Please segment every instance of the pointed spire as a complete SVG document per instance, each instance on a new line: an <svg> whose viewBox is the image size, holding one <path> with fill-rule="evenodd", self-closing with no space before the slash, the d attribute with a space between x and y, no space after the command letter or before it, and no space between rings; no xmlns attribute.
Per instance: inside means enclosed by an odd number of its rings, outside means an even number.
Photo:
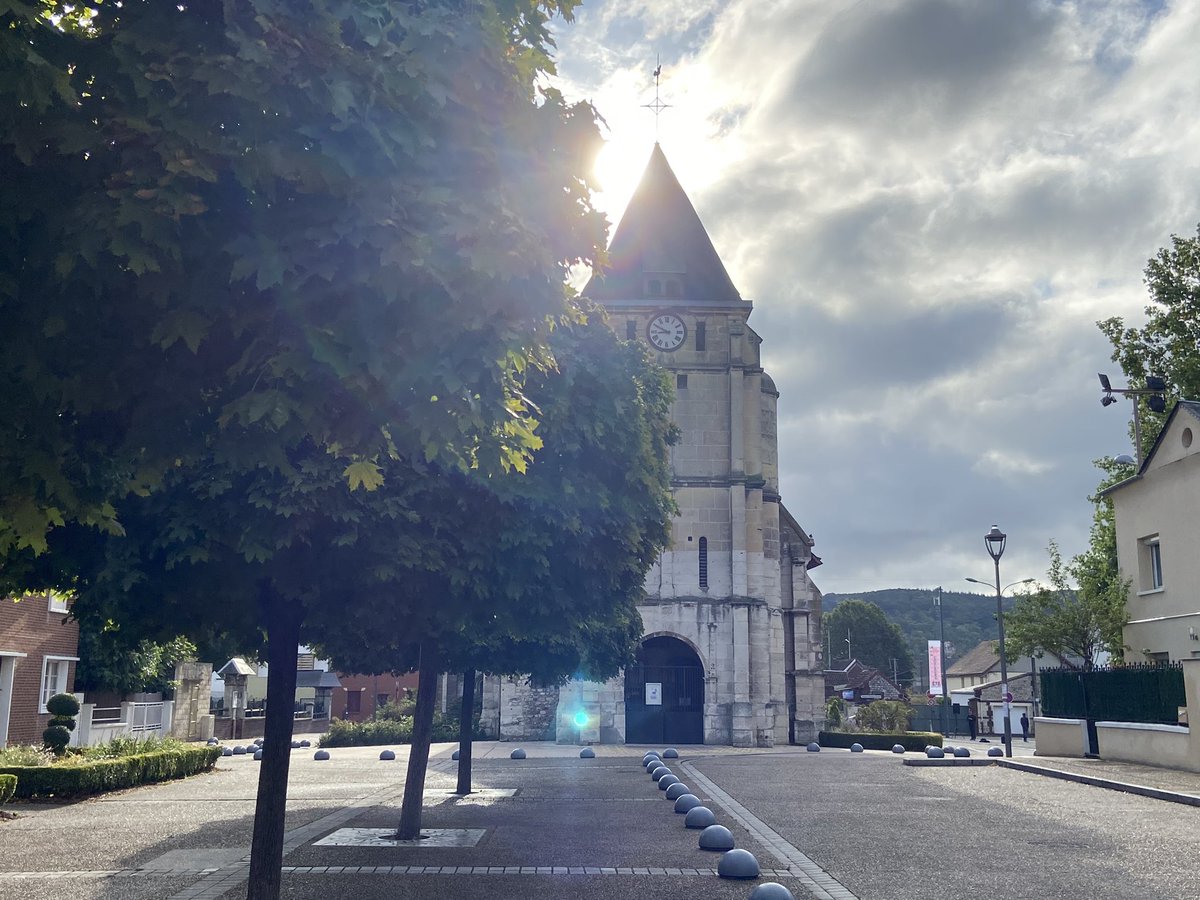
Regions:
<svg viewBox="0 0 1200 900"><path fill-rule="evenodd" d="M584 291L586 295L601 302L642 300L655 303L743 303L694 208L671 168L660 146L656 142L640 182L616 230L609 249L609 267L592 277Z"/></svg>

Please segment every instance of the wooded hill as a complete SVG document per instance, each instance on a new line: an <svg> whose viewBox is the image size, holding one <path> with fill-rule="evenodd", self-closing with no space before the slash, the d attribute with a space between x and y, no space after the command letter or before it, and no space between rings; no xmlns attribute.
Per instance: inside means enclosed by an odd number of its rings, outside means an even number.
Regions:
<svg viewBox="0 0 1200 900"><path fill-rule="evenodd" d="M823 599L823 611L827 613L843 600L858 599L878 605L890 620L901 629L910 647L916 671L914 675L922 686L927 683L927 641L939 639L938 614L932 590L897 588L853 593L827 593ZM998 637L995 616L995 596L986 594L944 590L943 605L948 666L983 640L994 640ZM914 679L900 672L902 682L908 687ZM1012 599L1005 597L1005 611L1011 607Z"/></svg>

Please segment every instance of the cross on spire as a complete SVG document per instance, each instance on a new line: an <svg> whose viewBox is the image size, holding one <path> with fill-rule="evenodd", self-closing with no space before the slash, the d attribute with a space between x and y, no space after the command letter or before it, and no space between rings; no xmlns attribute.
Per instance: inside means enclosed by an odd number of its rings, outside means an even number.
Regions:
<svg viewBox="0 0 1200 900"><path fill-rule="evenodd" d="M655 141L658 142L659 134L659 118L662 111L672 105L661 101L659 93L661 73L662 69L660 58L656 55L656 67L653 73L655 80L655 97L652 103L642 104L643 108L647 108L652 110L655 116Z"/></svg>

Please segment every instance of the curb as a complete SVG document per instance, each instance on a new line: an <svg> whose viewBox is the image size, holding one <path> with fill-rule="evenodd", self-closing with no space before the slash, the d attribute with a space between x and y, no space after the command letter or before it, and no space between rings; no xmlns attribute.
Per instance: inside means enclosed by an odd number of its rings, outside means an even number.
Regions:
<svg viewBox="0 0 1200 900"><path fill-rule="evenodd" d="M1074 773L1031 764L1015 762L1004 758L991 761L1001 767L1102 788L1200 808L1200 796L1159 789Z"/></svg>
<svg viewBox="0 0 1200 900"><path fill-rule="evenodd" d="M902 760L903 765L917 767L966 767L989 766L994 764L996 760L989 758L915 758Z"/></svg>

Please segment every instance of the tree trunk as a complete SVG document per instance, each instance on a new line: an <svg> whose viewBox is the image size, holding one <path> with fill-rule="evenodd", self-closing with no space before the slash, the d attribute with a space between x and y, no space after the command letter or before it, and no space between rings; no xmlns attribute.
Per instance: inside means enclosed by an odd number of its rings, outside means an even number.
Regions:
<svg viewBox="0 0 1200 900"><path fill-rule="evenodd" d="M397 839L412 840L420 837L424 785L429 757L438 670L437 650L432 640L426 640L421 645L417 702L414 714L413 729Z"/></svg>
<svg viewBox="0 0 1200 900"><path fill-rule="evenodd" d="M298 608L281 597L269 586L263 585L260 596L267 630L269 671L265 717L265 731L254 821L247 900L278 900L280 894L287 791L294 720L293 715L297 675L296 656L299 642L301 614Z"/></svg>
<svg viewBox="0 0 1200 900"><path fill-rule="evenodd" d="M476 673L474 668L468 668L463 675L463 687L460 714L458 779L456 793L462 795L470 794L472 790L472 753L475 680Z"/></svg>

